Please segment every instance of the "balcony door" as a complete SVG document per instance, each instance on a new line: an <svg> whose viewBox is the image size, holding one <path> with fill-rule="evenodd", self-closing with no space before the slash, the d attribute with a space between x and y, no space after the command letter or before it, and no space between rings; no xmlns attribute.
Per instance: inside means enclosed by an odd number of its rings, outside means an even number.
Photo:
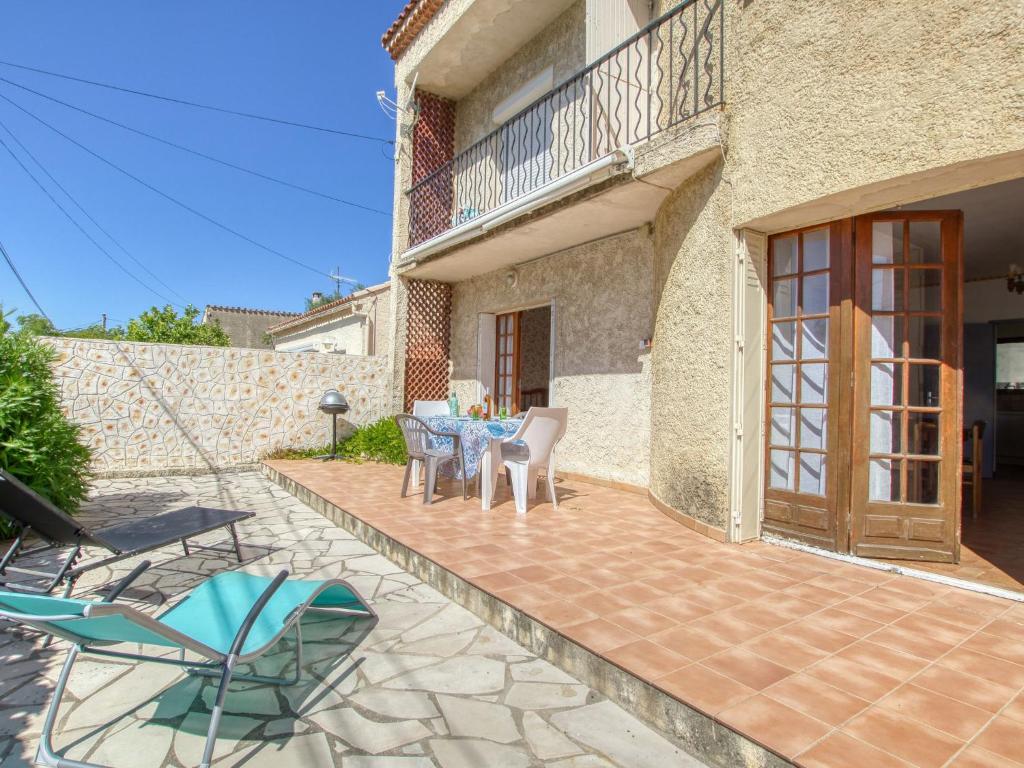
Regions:
<svg viewBox="0 0 1024 768"><path fill-rule="evenodd" d="M764 531L835 551L883 558L954 561L958 558L960 439L960 319L961 218L958 211L875 214L771 237L769 245L769 324Z"/></svg>
<svg viewBox="0 0 1024 768"><path fill-rule="evenodd" d="M520 311L496 315L495 380L494 408L499 409L504 406L510 414L518 413L519 407L520 330Z"/></svg>

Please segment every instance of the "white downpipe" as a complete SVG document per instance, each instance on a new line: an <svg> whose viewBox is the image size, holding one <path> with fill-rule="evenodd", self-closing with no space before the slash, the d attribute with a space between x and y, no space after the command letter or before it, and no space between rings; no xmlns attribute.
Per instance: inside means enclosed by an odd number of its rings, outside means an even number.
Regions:
<svg viewBox="0 0 1024 768"><path fill-rule="evenodd" d="M505 204L472 220L451 229L405 252L399 261L407 262L459 243L489 231L503 224L584 187L632 167L632 156L623 149L618 149L520 198ZM619 165L626 165L620 170Z"/></svg>

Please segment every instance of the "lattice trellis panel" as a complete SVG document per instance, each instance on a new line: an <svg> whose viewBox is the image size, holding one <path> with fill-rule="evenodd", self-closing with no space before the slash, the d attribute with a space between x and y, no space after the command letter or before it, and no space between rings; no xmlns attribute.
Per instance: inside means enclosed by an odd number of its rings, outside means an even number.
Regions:
<svg viewBox="0 0 1024 768"><path fill-rule="evenodd" d="M413 132L412 185L416 192L410 199L410 245L415 245L443 232L451 226L453 191L453 181L451 166L455 145L455 104L448 99L417 89L416 96L418 115Z"/></svg>
<svg viewBox="0 0 1024 768"><path fill-rule="evenodd" d="M426 281L411 280L407 284L407 331L405 373L405 411L411 413L413 400L442 400L448 397L448 375L451 323L452 292L450 284Z"/></svg>

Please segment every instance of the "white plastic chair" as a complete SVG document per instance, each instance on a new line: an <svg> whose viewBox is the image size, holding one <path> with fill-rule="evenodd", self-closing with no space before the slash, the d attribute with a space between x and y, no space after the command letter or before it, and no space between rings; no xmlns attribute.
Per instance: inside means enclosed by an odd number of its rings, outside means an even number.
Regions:
<svg viewBox="0 0 1024 768"><path fill-rule="evenodd" d="M415 400L413 403L412 415L424 421L431 416L450 416L450 411L448 402L444 400ZM410 464L411 480L411 484L414 489L419 487L422 466L422 462L417 459L413 459Z"/></svg>
<svg viewBox="0 0 1024 768"><path fill-rule="evenodd" d="M528 500L535 498L539 469L546 467L548 494L553 508L558 509L554 482L555 470L554 449L567 431L568 408L551 408L531 407L527 413L521 426L513 436L501 444L501 461L510 476L517 513L526 513Z"/></svg>

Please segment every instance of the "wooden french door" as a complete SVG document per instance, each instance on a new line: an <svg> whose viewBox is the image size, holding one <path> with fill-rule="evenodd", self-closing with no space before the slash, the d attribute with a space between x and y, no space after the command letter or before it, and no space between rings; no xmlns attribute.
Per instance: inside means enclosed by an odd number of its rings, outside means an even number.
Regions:
<svg viewBox="0 0 1024 768"><path fill-rule="evenodd" d="M520 312L512 312L496 316L495 383L495 409L505 407L510 414L518 413L519 407Z"/></svg>
<svg viewBox="0 0 1024 768"><path fill-rule="evenodd" d="M844 409L843 385L846 365L842 354L844 315L849 315L850 274L847 265L851 223L847 221L771 237L769 245L768 350L766 481L763 530L835 551L846 537L843 470L848 432L840 427L849 416Z"/></svg>
<svg viewBox="0 0 1024 768"><path fill-rule="evenodd" d="M956 562L959 558L960 473L961 469L961 260L962 217L959 211L886 213L860 217L856 221L856 322L854 346L853 494L852 498L851 551L862 556Z"/></svg>
<svg viewBox="0 0 1024 768"><path fill-rule="evenodd" d="M960 440L960 353L961 217L959 212L879 213L773 236L769 243L768 360L764 531L832 550L873 557L949 561L958 559Z"/></svg>

